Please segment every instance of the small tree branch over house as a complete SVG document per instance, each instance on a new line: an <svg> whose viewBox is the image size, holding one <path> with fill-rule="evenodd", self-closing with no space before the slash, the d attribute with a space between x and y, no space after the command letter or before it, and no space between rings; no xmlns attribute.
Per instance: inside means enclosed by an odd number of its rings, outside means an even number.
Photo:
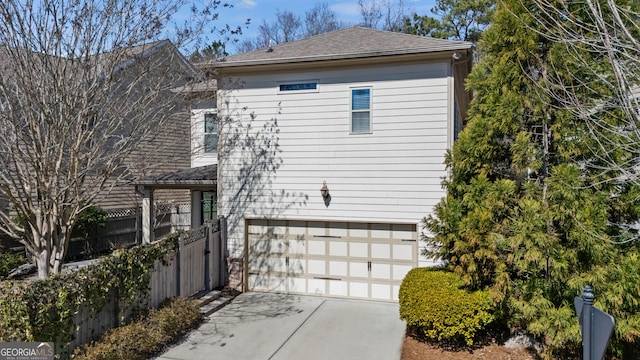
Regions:
<svg viewBox="0 0 640 360"><path fill-rule="evenodd" d="M145 154L152 152L154 137L183 111L183 121L189 121L185 98L176 89L198 80L198 73L176 49L198 36L216 16L212 11L221 3L214 1L192 10L189 26L182 26L171 19L184 4L181 0L94 0L29 2L8 0L0 3L0 196L9 204L0 210L0 230L20 240L37 265L40 278L60 271L72 230L80 212L119 183L135 178L137 172L147 165ZM168 29L175 35L174 42L159 39L168 35Z"/></svg>

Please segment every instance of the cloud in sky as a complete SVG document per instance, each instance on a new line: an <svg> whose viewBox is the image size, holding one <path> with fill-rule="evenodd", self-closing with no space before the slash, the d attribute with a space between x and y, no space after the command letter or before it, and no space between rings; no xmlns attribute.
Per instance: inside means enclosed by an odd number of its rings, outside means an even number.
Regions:
<svg viewBox="0 0 640 360"><path fill-rule="evenodd" d="M255 7L257 5L257 1L253 0L242 0L236 5L239 7L247 9L251 9Z"/></svg>
<svg viewBox="0 0 640 360"><path fill-rule="evenodd" d="M356 19L360 16L360 12L359 7L357 1L349 1L347 2L342 2L334 3L329 6L331 10L333 10L337 15L339 19L343 20L352 21Z"/></svg>

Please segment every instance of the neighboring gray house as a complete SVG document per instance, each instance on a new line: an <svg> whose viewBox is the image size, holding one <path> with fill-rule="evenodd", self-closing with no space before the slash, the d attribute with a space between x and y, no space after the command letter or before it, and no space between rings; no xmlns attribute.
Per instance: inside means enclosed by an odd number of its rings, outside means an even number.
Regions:
<svg viewBox="0 0 640 360"><path fill-rule="evenodd" d="M106 209L126 209L140 206L144 195L133 185L139 180L174 171L190 168L190 152L189 139L190 135L189 118L189 102L186 98L183 106L176 109L175 113L171 115L172 120L165 123L165 127L158 130L155 137L148 143L130 156L129 165L133 176L119 183L105 196L99 199L98 205ZM178 78L184 77L184 82L199 78L203 74L191 64L169 40L163 40L127 49L134 56L150 57L149 62L161 61L168 67L163 72L172 74ZM188 204L190 200L189 191L184 189L164 189L155 193L154 199L157 203L166 205L179 204ZM122 63L123 72L129 64ZM150 79L155 75L149 74Z"/></svg>
<svg viewBox="0 0 640 360"><path fill-rule="evenodd" d="M128 176L118 181L110 191L106 191L97 198L96 204L108 210L134 208L140 205L142 196L136 192L133 182L137 179L180 169L190 169L190 151L189 140L190 136L188 99L179 98L176 102L175 92L165 91L173 97L170 101L176 105L168 116L172 119L166 122L164 127L157 130L152 138L127 158ZM187 60L168 39L96 55L92 57L96 66L116 66L114 73L122 76L121 83L126 84L132 79L159 83L160 77L175 82L175 86L182 86L186 83L202 77L202 73ZM173 191L158 192L156 200L163 203L189 203L189 191ZM14 68L11 63L13 57L7 55L8 49L0 45L0 71L10 74ZM68 59L58 58L59 63L69 63L68 67L81 66ZM141 77L140 71L145 71ZM34 61L34 68L38 63Z"/></svg>
<svg viewBox="0 0 640 360"><path fill-rule="evenodd" d="M471 43L429 38L355 27L237 55L198 65L213 79L193 94L198 99L192 109L192 170L205 177L198 180L183 172L149 180L147 187L175 186L192 185L192 207L211 212L217 200L217 213L228 218L228 256L243 259L245 289L392 301L396 301L399 287L404 276L412 267L433 264L419 255L420 224L445 194L440 182L447 174L443 158L462 127L470 98L464 87L464 80L471 69ZM198 226L202 217L193 220L192 226Z"/></svg>

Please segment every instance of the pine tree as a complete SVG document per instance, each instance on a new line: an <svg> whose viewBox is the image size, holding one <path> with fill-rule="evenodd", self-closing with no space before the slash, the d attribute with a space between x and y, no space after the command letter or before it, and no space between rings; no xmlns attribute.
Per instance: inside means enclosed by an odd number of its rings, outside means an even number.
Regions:
<svg viewBox="0 0 640 360"><path fill-rule="evenodd" d="M586 61L607 71L606 65L593 52L585 51L578 57L570 56L565 43L555 41L545 14L534 6L533 1L505 0L497 5L491 26L484 32L479 45L483 55L468 78L468 86L474 93L467 124L445 160L451 176L444 182L448 195L436 206L435 215L424 220L432 235L426 238L425 255L444 259L455 273L461 275L470 288L489 288L511 326L524 328L546 341L548 356L558 356L563 352L579 351L580 339L577 318L573 309L573 297L579 295L585 284L592 284L596 293L596 305L613 314L618 322L611 350L624 355L640 337L640 319L636 313L640 302L639 257L636 243L618 244L619 230L609 225L615 220L624 219L627 223L638 218L637 186L613 181L620 176L613 171L598 171L599 151L585 124L560 102L561 95L551 88L548 79L568 79L591 74L582 70L579 63ZM601 114L615 122L614 109Z"/></svg>

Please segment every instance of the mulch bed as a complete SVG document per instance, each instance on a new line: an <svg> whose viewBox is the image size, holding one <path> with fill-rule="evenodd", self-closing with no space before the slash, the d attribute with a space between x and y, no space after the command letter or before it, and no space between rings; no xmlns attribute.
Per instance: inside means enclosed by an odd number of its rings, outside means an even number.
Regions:
<svg viewBox="0 0 640 360"><path fill-rule="evenodd" d="M495 360L539 360L540 358L536 353L523 347L513 348L509 348L501 345L492 339L486 340L483 344L472 347L461 346L453 344L442 344L419 337L412 329L408 329L405 338L403 342L401 360L464 360L488 359Z"/></svg>

